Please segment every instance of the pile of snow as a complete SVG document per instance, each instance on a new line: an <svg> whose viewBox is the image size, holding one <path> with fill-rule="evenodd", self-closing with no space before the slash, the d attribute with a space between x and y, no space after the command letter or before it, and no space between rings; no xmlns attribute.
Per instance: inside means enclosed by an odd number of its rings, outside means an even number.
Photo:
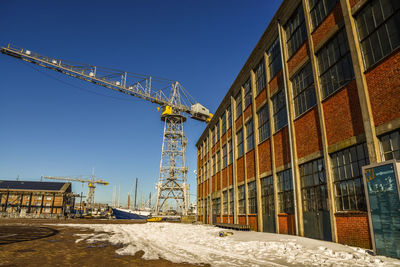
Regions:
<svg viewBox="0 0 400 267"><path fill-rule="evenodd" d="M157 259L162 258L177 263L185 262L194 264L207 263L213 266L308 266L312 265L327 266L400 266L400 260L379 256L374 256L363 249L322 241L294 236L265 233L232 231L234 235L220 238L217 234L224 229L203 225L194 225L174 223L149 223L145 224L66 224L62 226L89 228L94 230L95 234L76 234L80 237L76 242L83 242L93 243L103 241L107 241L113 244L120 244L124 246L115 252L122 255L133 255L140 250L144 251L143 259Z"/></svg>

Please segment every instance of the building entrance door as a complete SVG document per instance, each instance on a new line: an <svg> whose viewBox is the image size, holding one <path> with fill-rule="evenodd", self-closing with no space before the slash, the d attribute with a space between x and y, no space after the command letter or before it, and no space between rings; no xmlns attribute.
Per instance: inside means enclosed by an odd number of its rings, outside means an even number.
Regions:
<svg viewBox="0 0 400 267"><path fill-rule="evenodd" d="M394 159L383 163L375 164L363 167L364 186L367 197L367 202L370 226L372 234L372 242L374 251L378 254L396 258L400 258L400 201L399 197L400 183L399 178L400 162L396 162Z"/></svg>
<svg viewBox="0 0 400 267"><path fill-rule="evenodd" d="M262 214L263 228L263 232L267 232L276 233L276 227L274 199L274 195L273 176L268 176L268 177L261 179L262 195L261 197L262 201Z"/></svg>
<svg viewBox="0 0 400 267"><path fill-rule="evenodd" d="M323 161L321 158L299 166L302 191L303 207L304 235L307 237L329 241L332 241L331 224L329 210L327 203L328 203L328 197L325 173Z"/></svg>

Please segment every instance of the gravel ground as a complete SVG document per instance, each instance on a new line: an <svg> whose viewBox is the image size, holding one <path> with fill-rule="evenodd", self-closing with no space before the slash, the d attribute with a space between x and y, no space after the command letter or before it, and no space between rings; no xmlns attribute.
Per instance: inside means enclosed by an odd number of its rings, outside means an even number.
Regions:
<svg viewBox="0 0 400 267"><path fill-rule="evenodd" d="M122 246L118 245L112 245L107 242L99 242L92 244L84 242L75 243L78 238L77 234L88 234L93 233L93 230L53 225L48 224L64 223L85 224L130 224L135 222L120 220L87 220L83 219L65 220L23 219L0 219L0 266L109 266L158 266L162 267L189 266L196 266L191 264L176 264L163 259L155 260L145 260L141 258L144 252L140 251L133 256L124 256L116 254L115 251Z"/></svg>

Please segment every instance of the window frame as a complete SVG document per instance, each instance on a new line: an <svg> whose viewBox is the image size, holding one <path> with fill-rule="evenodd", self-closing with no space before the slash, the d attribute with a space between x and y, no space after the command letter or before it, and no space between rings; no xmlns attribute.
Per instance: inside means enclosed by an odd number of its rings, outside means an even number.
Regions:
<svg viewBox="0 0 400 267"><path fill-rule="evenodd" d="M272 97L271 95L271 99L273 107L273 113L274 129L274 133L278 132L280 130L286 126L287 126L288 122L287 115L287 110L286 99L285 95L284 88L280 88ZM284 113L284 121L279 121L278 118L279 114L281 114ZM277 105L281 103L283 103L283 105L279 106ZM277 98L282 98L280 99Z"/></svg>
<svg viewBox="0 0 400 267"><path fill-rule="evenodd" d="M251 118L245 123L246 135L246 153L254 149L255 145L254 134L254 127L253 118Z"/></svg>
<svg viewBox="0 0 400 267"><path fill-rule="evenodd" d="M316 95L314 81L313 72L311 62L306 63L298 72L291 77L293 100L294 109L296 118L300 116L317 105Z"/></svg>
<svg viewBox="0 0 400 267"><path fill-rule="evenodd" d="M237 144L237 157L238 159L244 155L244 140L243 127L236 132ZM240 135L240 139L239 137Z"/></svg>
<svg viewBox="0 0 400 267"><path fill-rule="evenodd" d="M266 86L266 77L265 62L264 58L260 60L260 61L256 67L253 71L255 75L256 97Z"/></svg>
<svg viewBox="0 0 400 267"><path fill-rule="evenodd" d="M247 200L248 198L248 204L249 214L257 214L257 190L256 181L254 180L255 181L248 182L247 186L248 190L248 195Z"/></svg>

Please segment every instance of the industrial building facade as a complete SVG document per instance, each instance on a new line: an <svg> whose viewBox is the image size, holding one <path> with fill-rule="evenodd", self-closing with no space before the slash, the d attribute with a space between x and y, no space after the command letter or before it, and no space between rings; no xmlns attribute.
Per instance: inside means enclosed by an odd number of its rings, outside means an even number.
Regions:
<svg viewBox="0 0 400 267"><path fill-rule="evenodd" d="M218 108L213 118L197 142L197 197L198 219L206 224L218 222L248 224L258 231L293 234L368 248L372 247L361 168L368 164L400 157L400 0L284 0Z"/></svg>

